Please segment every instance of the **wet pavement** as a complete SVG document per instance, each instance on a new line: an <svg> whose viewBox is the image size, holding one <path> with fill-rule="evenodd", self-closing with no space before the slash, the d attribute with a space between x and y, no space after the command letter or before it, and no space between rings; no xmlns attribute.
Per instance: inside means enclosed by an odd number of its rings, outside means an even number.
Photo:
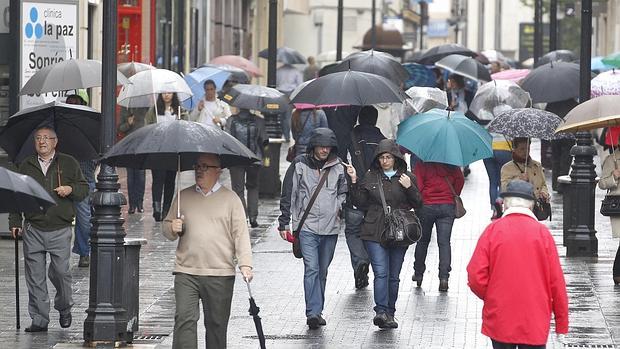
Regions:
<svg viewBox="0 0 620 349"><path fill-rule="evenodd" d="M462 197L468 211L467 215L455 222L452 235L452 268L449 293L438 293L438 257L436 239L431 242L427 259L428 268L421 289L412 282L413 247L407 253L403 267L396 317L400 327L395 330L380 330L372 325L373 305L372 288L355 290L348 251L343 233L339 238L334 259L329 269L324 316L328 325L310 332L305 324L303 288L303 264L290 253L291 245L277 237L274 223L279 213L277 199L261 199L259 222L261 226L251 231L254 256L255 278L252 284L253 294L259 306L268 348L491 348L489 339L480 333L482 303L468 289L465 268L480 234L489 221L491 211L487 204L488 181L482 161L471 165L472 172L467 178ZM619 239L612 239L608 219L596 212L596 224L599 252L597 258L566 258L566 250L562 245L562 195L555 193L552 198L553 220L547 223L556 241L564 270L569 294L570 328L565 345L557 342L553 334L549 337L548 348L615 348L620 339L620 288L613 285L611 270ZM141 250L140 271L140 328L136 342L146 347L171 348L174 317L173 267L176 243L167 241L161 234L160 227L150 216L150 191L146 191L145 214L127 215L125 210L127 237L143 237L149 241ZM15 316L13 256L13 241L0 239L0 348L60 348L79 347L88 299L88 269L77 268L77 256L72 256L74 293L73 326L67 330L59 328L57 312L52 311L49 333L31 335L22 331L30 322L27 310L27 291L23 277L20 282L22 330L15 330ZM258 347L254 323L248 313L247 289L239 276L236 283L228 334L229 348L245 348ZM192 185L192 173L183 173L182 186ZM199 321L199 347L204 347L204 329ZM596 190L597 207L604 195L604 191ZM282 162L280 171L283 175L287 164ZM121 168L119 174L124 187L124 176ZM53 285L49 284L50 294L54 293ZM228 179L223 177L223 183L228 184ZM150 182L147 174L147 189Z"/></svg>

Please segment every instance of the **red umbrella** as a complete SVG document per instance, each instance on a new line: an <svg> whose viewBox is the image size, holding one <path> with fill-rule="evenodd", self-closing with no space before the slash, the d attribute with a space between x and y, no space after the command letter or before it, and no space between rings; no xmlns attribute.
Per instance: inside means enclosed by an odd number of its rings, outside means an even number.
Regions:
<svg viewBox="0 0 620 349"><path fill-rule="evenodd" d="M224 56L219 56L212 59L209 63L214 64L225 64L233 66L242 69L252 76L254 77L258 77L262 76L260 69L251 61L243 57L235 55L222 55Z"/></svg>

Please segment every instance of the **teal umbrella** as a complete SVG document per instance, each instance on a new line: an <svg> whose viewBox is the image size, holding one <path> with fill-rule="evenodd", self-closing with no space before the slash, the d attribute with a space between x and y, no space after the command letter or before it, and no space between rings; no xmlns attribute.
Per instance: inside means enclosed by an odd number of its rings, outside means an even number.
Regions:
<svg viewBox="0 0 620 349"><path fill-rule="evenodd" d="M620 52L615 52L603 58L602 61L606 65L618 68L620 67Z"/></svg>
<svg viewBox="0 0 620 349"><path fill-rule="evenodd" d="M427 112L410 117L401 123L398 128L397 139L398 144L410 150L425 162L436 162L461 166L465 166L478 160L493 156L492 145L492 136L481 126L466 117L463 113L438 109L433 109Z"/></svg>

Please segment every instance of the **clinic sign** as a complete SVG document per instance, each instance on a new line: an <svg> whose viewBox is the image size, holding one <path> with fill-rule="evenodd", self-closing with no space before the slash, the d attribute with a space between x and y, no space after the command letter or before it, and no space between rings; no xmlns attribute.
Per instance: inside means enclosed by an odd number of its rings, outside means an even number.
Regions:
<svg viewBox="0 0 620 349"><path fill-rule="evenodd" d="M78 57L78 1L53 1L21 2L21 71L20 90L37 71L46 66L68 59ZM66 95L66 91L51 92L40 95L22 96L20 100L20 109L31 107L56 100L59 96Z"/></svg>

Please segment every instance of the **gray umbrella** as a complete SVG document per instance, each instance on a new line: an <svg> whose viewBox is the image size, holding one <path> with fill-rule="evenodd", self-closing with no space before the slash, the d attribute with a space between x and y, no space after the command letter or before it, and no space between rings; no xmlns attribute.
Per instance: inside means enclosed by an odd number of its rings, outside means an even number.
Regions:
<svg viewBox="0 0 620 349"><path fill-rule="evenodd" d="M345 71L352 70L370 73L380 75L399 85L403 83L409 79L409 74L405 68L390 54L378 51L376 51L372 50L353 53L343 59L343 61L335 67L334 71Z"/></svg>
<svg viewBox="0 0 620 349"><path fill-rule="evenodd" d="M519 137L536 138L548 140L555 139L555 131L562 121L560 117L553 113L533 108L519 108L506 111L495 117L488 125L487 130L511 137Z"/></svg>
<svg viewBox="0 0 620 349"><path fill-rule="evenodd" d="M542 56L537 62L534 67L538 67L551 62L576 62L579 58L572 51L568 50L556 50L548 53Z"/></svg>
<svg viewBox="0 0 620 349"><path fill-rule="evenodd" d="M533 103L548 103L560 101L579 97L580 66L576 63L558 62L552 62L536 68L529 73L521 82L521 86L525 91L529 92Z"/></svg>
<svg viewBox="0 0 620 349"><path fill-rule="evenodd" d="M300 53L294 49L287 47L278 47L277 50L277 61L286 64L306 64L307 62L305 57ZM265 49L259 52L259 57L266 59L268 59L268 49Z"/></svg>
<svg viewBox="0 0 620 349"><path fill-rule="evenodd" d="M275 89L259 85L237 84L230 89L223 97L223 100L233 106L245 109L258 110L262 112L278 114L288 110L289 98L281 92Z"/></svg>
<svg viewBox="0 0 620 349"><path fill-rule="evenodd" d="M486 67L476 59L457 54L453 54L445 57L435 63L435 66L446 69L454 73L474 80L491 81L490 73Z"/></svg>
<svg viewBox="0 0 620 349"><path fill-rule="evenodd" d="M443 58L450 55L455 54L472 57L476 57L477 54L465 47L458 44L445 44L436 46L425 51L417 58L417 63L427 65L431 65Z"/></svg>
<svg viewBox="0 0 620 349"><path fill-rule="evenodd" d="M471 104L468 109L480 120L490 120L504 111L515 108L523 108L531 106L531 100L529 94L513 82L506 80L495 80L484 84L479 87Z"/></svg>
<svg viewBox="0 0 620 349"><path fill-rule="evenodd" d="M95 87L101 86L101 82L102 66L100 61L84 59L70 59L47 66L37 71L26 83L20 92L21 95L38 94L55 91L61 91ZM117 71L117 84L124 85L130 82L124 75Z"/></svg>

